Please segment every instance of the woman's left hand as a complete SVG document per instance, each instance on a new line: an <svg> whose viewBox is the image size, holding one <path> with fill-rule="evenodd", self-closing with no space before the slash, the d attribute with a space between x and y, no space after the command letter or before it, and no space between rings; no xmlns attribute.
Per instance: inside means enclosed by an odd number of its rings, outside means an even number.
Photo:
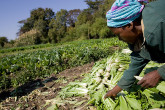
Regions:
<svg viewBox="0 0 165 110"><path fill-rule="evenodd" d="M136 84L140 85L145 88L151 88L156 86L161 78L161 77L158 72L159 71L155 70L151 72L146 74L143 78L144 79L142 79Z"/></svg>

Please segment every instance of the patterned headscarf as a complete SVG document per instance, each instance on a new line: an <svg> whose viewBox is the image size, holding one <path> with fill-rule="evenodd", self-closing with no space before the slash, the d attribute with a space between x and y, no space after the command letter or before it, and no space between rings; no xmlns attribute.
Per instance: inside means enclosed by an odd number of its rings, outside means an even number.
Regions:
<svg viewBox="0 0 165 110"><path fill-rule="evenodd" d="M142 11L144 7L144 5L143 5L139 2L143 2L148 3L148 0L116 0L109 11L106 14L107 22L107 26L112 27L121 27L130 23L140 16L140 14Z"/></svg>

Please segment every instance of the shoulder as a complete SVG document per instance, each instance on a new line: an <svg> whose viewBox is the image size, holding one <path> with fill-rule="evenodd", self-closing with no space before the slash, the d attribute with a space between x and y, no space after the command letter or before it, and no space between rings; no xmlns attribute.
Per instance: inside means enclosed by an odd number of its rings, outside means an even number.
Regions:
<svg viewBox="0 0 165 110"><path fill-rule="evenodd" d="M165 7L164 9L165 5L165 0L156 0L156 1L148 3L143 10L142 15L142 17L144 25L144 35L147 41L147 39L156 31L154 30L162 29L157 27L161 26L159 25L163 23L164 23L165 19L165 13L164 11Z"/></svg>
<svg viewBox="0 0 165 110"><path fill-rule="evenodd" d="M144 16L149 15L150 16L154 16L150 14L158 15L164 17L165 13L164 11L165 7L164 8L165 4L165 0L156 0L154 1L149 3L145 5L144 10L143 8L142 15Z"/></svg>

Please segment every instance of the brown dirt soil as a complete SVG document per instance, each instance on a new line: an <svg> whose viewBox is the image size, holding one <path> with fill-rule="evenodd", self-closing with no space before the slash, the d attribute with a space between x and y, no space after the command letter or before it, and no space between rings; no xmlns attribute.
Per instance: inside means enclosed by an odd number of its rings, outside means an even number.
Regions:
<svg viewBox="0 0 165 110"><path fill-rule="evenodd" d="M94 63L92 62L93 63L82 65L84 66L80 66L69 69L63 71L58 74L52 74L51 77L44 79L36 79L36 80L25 84L21 86L16 89L11 89L7 91L4 91L0 93L0 110L45 110L52 105L50 103L46 105L46 101L50 101L50 100L55 98L58 94L62 87L66 86L69 82L72 82L76 80L80 80L83 78L83 74L85 73L89 73ZM83 102L82 104L76 107L75 106L74 104L66 103L63 105L59 106L59 109L62 110L71 110L76 109L83 110L88 108L93 110L96 109L90 106L83 108L86 103L87 103L88 99L87 97L75 97L71 100L76 100L79 102Z"/></svg>

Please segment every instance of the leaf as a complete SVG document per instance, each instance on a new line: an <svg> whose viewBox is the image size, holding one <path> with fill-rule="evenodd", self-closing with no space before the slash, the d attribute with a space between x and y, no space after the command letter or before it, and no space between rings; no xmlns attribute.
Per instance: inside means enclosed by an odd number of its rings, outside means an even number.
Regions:
<svg viewBox="0 0 165 110"><path fill-rule="evenodd" d="M157 89L162 92L165 93L165 81L161 81L163 82L160 82L156 88Z"/></svg>
<svg viewBox="0 0 165 110"><path fill-rule="evenodd" d="M158 94L148 89L145 89L143 92L143 94L145 94L148 100L148 103L153 107L151 108L156 108L165 107L165 98Z"/></svg>
<svg viewBox="0 0 165 110"><path fill-rule="evenodd" d="M112 110L120 110L119 100L117 100L117 102L113 105Z"/></svg>
<svg viewBox="0 0 165 110"><path fill-rule="evenodd" d="M93 98L89 100L87 104L93 104L93 106L96 100L97 99Z"/></svg>
<svg viewBox="0 0 165 110"><path fill-rule="evenodd" d="M128 110L128 106L126 101L124 97L125 96L119 96L120 104L120 110Z"/></svg>
<svg viewBox="0 0 165 110"><path fill-rule="evenodd" d="M111 110L115 104L115 102L110 98L106 98L105 101L103 97L102 99L103 103L104 104L106 109L104 110Z"/></svg>
<svg viewBox="0 0 165 110"><path fill-rule="evenodd" d="M134 98L130 98L127 96L125 97L129 105L134 109L142 110L141 109L141 104Z"/></svg>

